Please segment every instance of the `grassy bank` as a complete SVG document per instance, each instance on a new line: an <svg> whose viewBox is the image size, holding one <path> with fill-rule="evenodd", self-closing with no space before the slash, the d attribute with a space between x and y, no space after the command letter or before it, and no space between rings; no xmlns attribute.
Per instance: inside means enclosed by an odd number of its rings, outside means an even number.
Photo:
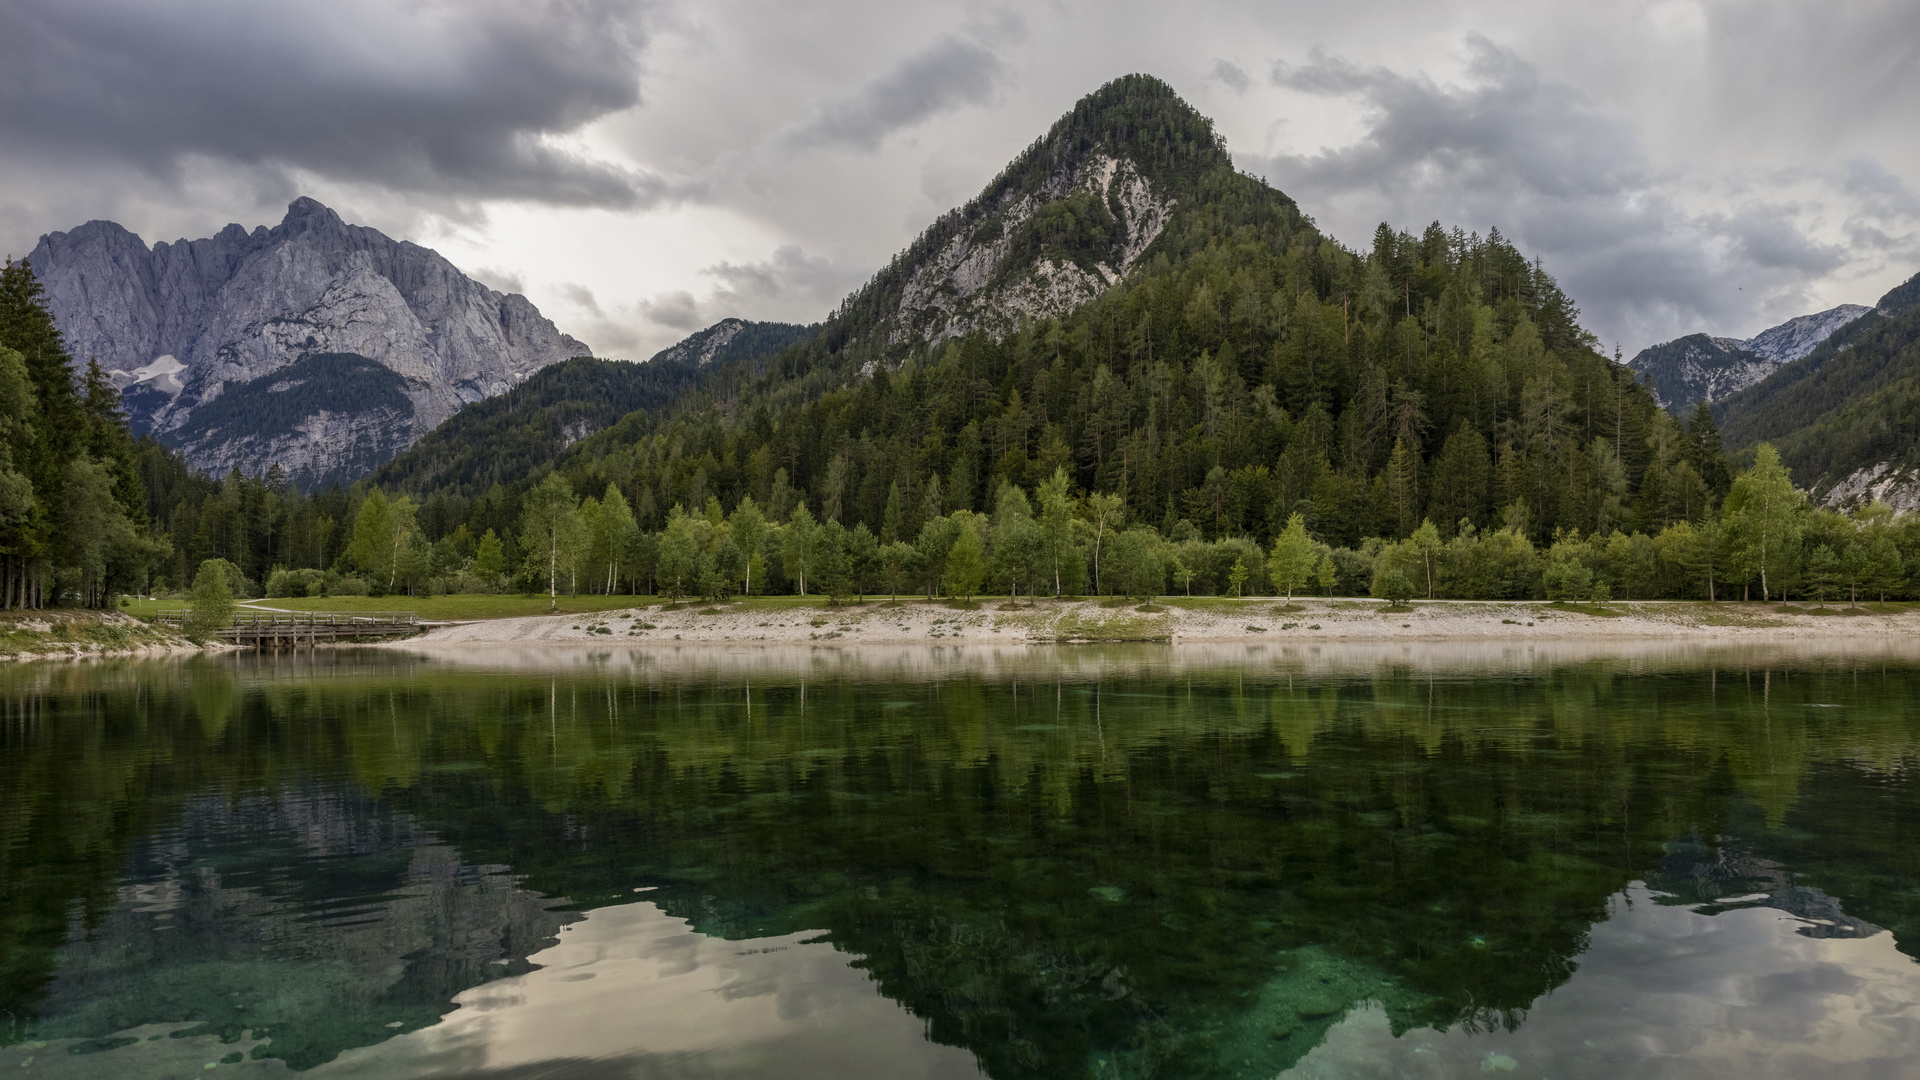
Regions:
<svg viewBox="0 0 1920 1080"><path fill-rule="evenodd" d="M136 652L148 649L178 649L191 647L184 637L120 613L88 611L53 610L49 611L0 613L0 658L99 655Z"/></svg>

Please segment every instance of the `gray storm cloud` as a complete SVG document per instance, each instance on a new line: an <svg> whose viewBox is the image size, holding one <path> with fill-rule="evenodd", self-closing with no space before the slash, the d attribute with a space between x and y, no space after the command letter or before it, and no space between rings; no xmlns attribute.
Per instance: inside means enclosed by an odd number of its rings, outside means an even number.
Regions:
<svg viewBox="0 0 1920 1080"><path fill-rule="evenodd" d="M1584 321L1608 342L1659 340L1704 328L1748 325L1766 305L1801 301L1807 281L1841 265L1843 253L1810 238L1789 208L1748 197L1726 212L1695 215L1676 205L1643 152L1631 126L1567 85L1553 81L1510 50L1477 35L1467 39L1467 79L1457 86L1314 53L1305 64L1277 64L1270 75L1275 85L1311 95L1355 99L1367 110L1366 132L1352 144L1313 153L1247 159L1350 243L1363 237L1379 219L1417 230L1431 219L1478 229L1497 228L1528 253L1541 257L1585 311Z"/></svg>
<svg viewBox="0 0 1920 1080"><path fill-rule="evenodd" d="M0 72L13 106L0 111L0 135L13 153L131 166L164 176L190 154L243 166L282 167L443 198L504 198L567 205L642 207L669 194L664 181L624 165L593 160L555 145L550 138L637 103L645 37L636 0L480 0L471 3L346 0L324 5L262 3L245 0L0 0Z"/></svg>
<svg viewBox="0 0 1920 1080"><path fill-rule="evenodd" d="M0 254L27 251L41 233L106 216L156 240L272 221L293 196L313 193L354 220L437 246L560 315L599 346L641 355L719 317L815 320L943 211L972 195L1080 96L1128 70L1164 76L1220 126L1239 165L1274 181L1338 239L1364 247L1378 223L1498 228L1557 275L1602 338L1633 348L1696 330L1745 335L1819 305L1870 300L1920 267L1919 157L1905 131L1920 72L1920 7L1907 0L1866 0L1838 9L1729 0L1627 0L1610 11L1436 0L1387 19L1304 0L1200 0L1181 8L1139 3L945 7L832 0L805 6L722 0L0 0ZM1498 27L1500 44L1469 32Z"/></svg>
<svg viewBox="0 0 1920 1080"><path fill-rule="evenodd" d="M793 132L793 141L801 145L841 144L871 152L888 136L960 106L987 103L1006 71L1003 62L987 46L947 35L929 47L906 58L846 96L823 107L816 118Z"/></svg>

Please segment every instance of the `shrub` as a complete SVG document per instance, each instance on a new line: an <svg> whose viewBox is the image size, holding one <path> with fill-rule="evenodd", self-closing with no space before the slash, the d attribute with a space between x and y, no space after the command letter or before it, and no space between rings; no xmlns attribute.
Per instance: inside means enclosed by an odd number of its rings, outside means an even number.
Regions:
<svg viewBox="0 0 1920 1080"><path fill-rule="evenodd" d="M1389 568L1380 575L1377 587L1377 596L1388 601L1390 607L1405 607L1415 595L1415 589L1410 579L1399 568Z"/></svg>

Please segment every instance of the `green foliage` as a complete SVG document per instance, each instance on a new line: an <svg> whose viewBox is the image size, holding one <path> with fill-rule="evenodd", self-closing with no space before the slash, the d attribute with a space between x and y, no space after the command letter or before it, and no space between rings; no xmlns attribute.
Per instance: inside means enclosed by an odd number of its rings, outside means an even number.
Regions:
<svg viewBox="0 0 1920 1080"><path fill-rule="evenodd" d="M39 607L65 602L106 609L120 591L145 590L152 568L169 554L168 546L149 532L137 457L116 390L97 364L89 362L78 377L61 336L42 302L42 288L27 264L8 262L0 274L0 607Z"/></svg>
<svg viewBox="0 0 1920 1080"><path fill-rule="evenodd" d="M570 561L574 550L584 539L584 533L571 487L564 478L551 473L526 499L519 528L528 568L536 582L545 577L551 603L556 597L559 571L562 560Z"/></svg>
<svg viewBox="0 0 1920 1080"><path fill-rule="evenodd" d="M1375 595L1388 602L1389 607L1406 607L1415 595L1415 588L1410 579L1396 566L1382 571L1375 589Z"/></svg>
<svg viewBox="0 0 1920 1080"><path fill-rule="evenodd" d="M1320 556L1312 540L1307 534L1303 515L1296 512L1289 517L1286 527L1276 539L1269 560L1270 575L1276 588L1282 591L1287 600L1291 600L1295 591L1303 587L1319 562Z"/></svg>
<svg viewBox="0 0 1920 1080"><path fill-rule="evenodd" d="M1557 559L1549 562L1543 574L1543 583L1547 599L1558 602L1576 602L1588 599L1592 594L1594 579L1591 569L1582 563L1569 559Z"/></svg>
<svg viewBox="0 0 1920 1080"><path fill-rule="evenodd" d="M1764 443L1759 447L1754 466L1735 480L1725 503L1725 517L1734 565L1744 578L1758 574L1762 600L1770 599L1772 582L1786 583L1798 563L1806 504L1804 495L1795 489L1773 446Z"/></svg>
<svg viewBox="0 0 1920 1080"><path fill-rule="evenodd" d="M196 574L190 595L188 626L191 633L204 636L232 624L236 606L231 580L235 568L224 560L214 559L203 562Z"/></svg>
<svg viewBox="0 0 1920 1080"><path fill-rule="evenodd" d="M1159 553L1159 537L1149 528L1136 526L1114 536L1108 562L1106 579L1109 586L1117 594L1144 600L1164 593L1166 569Z"/></svg>
<svg viewBox="0 0 1920 1080"><path fill-rule="evenodd" d="M987 573L984 545L972 514L962 511L954 514L955 538L945 558L942 580L948 595L962 601L971 601L978 593Z"/></svg>

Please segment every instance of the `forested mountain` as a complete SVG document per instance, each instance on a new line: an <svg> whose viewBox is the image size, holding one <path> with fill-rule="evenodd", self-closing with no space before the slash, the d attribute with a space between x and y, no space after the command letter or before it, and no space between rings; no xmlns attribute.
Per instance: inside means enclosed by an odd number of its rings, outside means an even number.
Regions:
<svg viewBox="0 0 1920 1080"><path fill-rule="evenodd" d="M1858 305L1841 305L1826 311L1797 317L1745 340L1694 334L1646 348L1629 360L1627 366L1637 371L1663 405L1684 411L1699 402L1713 402L1767 378L1781 365L1803 358L1841 327L1871 310Z"/></svg>
<svg viewBox="0 0 1920 1080"><path fill-rule="evenodd" d="M47 306L80 364L95 358L124 395L136 428L182 448L196 468L218 475L235 466L258 473L275 464L310 487L340 476L358 477L467 404L501 393L543 366L589 352L585 345L559 332L524 296L496 293L469 278L435 252L344 221L311 198L299 198L278 226L247 231L233 224L212 238L152 246L113 222L99 221L43 236L27 262L44 286ZM369 363L389 370L364 401L327 390L341 382L325 373L343 364L366 373ZM240 395L218 416L195 424L201 410L228 394ZM289 386L299 386L301 407L265 406ZM283 376L283 369L306 362L303 371Z"/></svg>
<svg viewBox="0 0 1920 1080"><path fill-rule="evenodd" d="M1364 252L1332 242L1282 193L1234 169L1211 124L1155 79L1132 75L1087 96L970 203L944 216L809 335L772 354L723 356L711 331L660 367L656 401L569 445L570 400L599 401L596 425L615 409L608 366L570 365L534 392L480 408L364 487L309 496L274 479L199 480L154 447L145 460L183 575L200 557L227 557L270 591L498 588L686 593L907 590L1004 593L1327 592L1471 597L1774 596L1785 590L1901 592L1920 534L1885 517L1810 514L1771 448L1736 478L1705 404L1679 422L1627 368L1604 357L1549 273L1502 238L1431 225L1417 235L1382 225Z"/></svg>
<svg viewBox="0 0 1920 1080"><path fill-rule="evenodd" d="M1774 443L1797 483L1837 506L1877 498L1903 509L1920 509L1920 483L1913 474L1920 465L1920 274L1886 294L1871 311L1842 327L1812 352L1758 384L1717 404L1715 409L1730 447L1748 447L1767 440Z"/></svg>
<svg viewBox="0 0 1920 1080"><path fill-rule="evenodd" d="M1322 236L1285 195L1235 170L1208 122L1155 79L1132 76L1087 97L970 204L945 217L835 313L816 337L779 355L766 372L682 404L640 440L590 439L573 448L559 468L584 491L613 483L656 511L751 495L780 515L798 497L826 516L911 536L932 515L991 508L1000 483L1032 488L1063 467L1076 488L1116 494L1130 517L1176 531L1183 520L1204 536L1269 537L1296 508L1333 543L1408 532L1429 515L1449 533L1464 519L1484 528L1511 506L1532 535L1668 517L1681 438L1628 373L1596 353L1570 302L1546 273L1496 235L1482 238L1432 225L1420 237L1381 228L1369 253L1350 252ZM914 306L913 288L957 244L999 227L1029 265L1108 267L1137 232L1120 228L1119 194L1097 198L1067 180L1106 174L1135 177L1167 205L1165 220L1116 285L1068 312L950 338L953 324ZM1002 207L1031 205L1032 214L1012 228Z"/></svg>
<svg viewBox="0 0 1920 1080"><path fill-rule="evenodd" d="M512 483L549 464L567 447L637 411L667 405L695 383L703 366L753 360L813 334L817 327L727 319L659 352L645 364L582 357L542 370L501 396L470 405L372 474L373 484L427 495L437 490L469 497L497 484Z"/></svg>
<svg viewBox="0 0 1920 1080"><path fill-rule="evenodd" d="M773 353L818 331L818 324L808 325L750 321L737 318L727 318L693 334L649 358L651 363L686 363L699 367L753 359Z"/></svg>

